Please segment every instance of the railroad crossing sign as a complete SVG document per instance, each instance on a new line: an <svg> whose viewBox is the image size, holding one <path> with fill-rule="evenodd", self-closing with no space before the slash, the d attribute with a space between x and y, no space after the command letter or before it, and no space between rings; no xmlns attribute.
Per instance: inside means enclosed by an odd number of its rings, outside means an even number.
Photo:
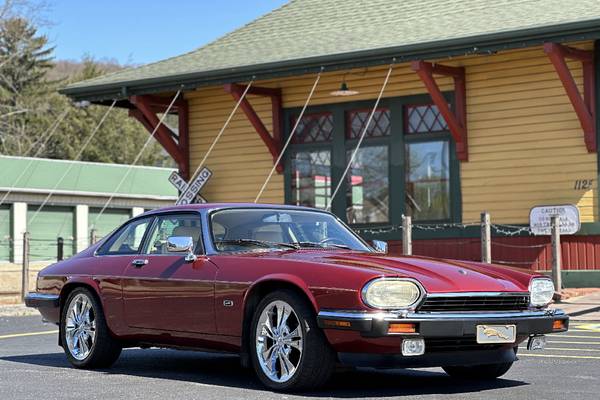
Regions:
<svg viewBox="0 0 600 400"><path fill-rule="evenodd" d="M176 203L178 205L185 204L189 204L195 201L199 203L206 203L206 201L199 193L199 192L213 174L208 168L204 167L196 177L192 183L188 185L188 183L174 170L168 179L182 194Z"/></svg>

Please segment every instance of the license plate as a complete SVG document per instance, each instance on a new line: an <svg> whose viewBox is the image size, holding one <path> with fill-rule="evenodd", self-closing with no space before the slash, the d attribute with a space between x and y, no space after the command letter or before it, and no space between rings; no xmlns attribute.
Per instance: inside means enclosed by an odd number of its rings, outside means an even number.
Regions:
<svg viewBox="0 0 600 400"><path fill-rule="evenodd" d="M477 325L477 343L481 344L498 343L514 343L516 340L516 325Z"/></svg>

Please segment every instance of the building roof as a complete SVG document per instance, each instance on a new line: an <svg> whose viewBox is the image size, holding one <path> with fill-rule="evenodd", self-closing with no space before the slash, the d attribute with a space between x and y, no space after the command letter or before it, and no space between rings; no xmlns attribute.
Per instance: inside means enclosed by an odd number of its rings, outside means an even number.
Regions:
<svg viewBox="0 0 600 400"><path fill-rule="evenodd" d="M600 37L600 4L595 0L408 0L399 1L379 0L292 0L287 4L224 36L194 51L158 62L105 75L70 85L61 91L74 98L96 100L124 97L128 95L173 90L179 87L191 88L209 84L248 80L255 74L260 79L287 74L306 73L324 66L329 69L355 67L357 63L388 64L394 56L399 61L455 55L517 47L550 40L576 40ZM131 46L139 46L141 41L132 41ZM187 37L180 40L193 41L193 37Z"/></svg>
<svg viewBox="0 0 600 400"><path fill-rule="evenodd" d="M131 166L127 165L34 158L22 157L0 156L0 191L48 193L52 190L56 193L78 195L111 196ZM176 199L178 192L168 180L169 176L174 169L142 166L133 166L119 189L116 193L117 197L127 197L157 199Z"/></svg>

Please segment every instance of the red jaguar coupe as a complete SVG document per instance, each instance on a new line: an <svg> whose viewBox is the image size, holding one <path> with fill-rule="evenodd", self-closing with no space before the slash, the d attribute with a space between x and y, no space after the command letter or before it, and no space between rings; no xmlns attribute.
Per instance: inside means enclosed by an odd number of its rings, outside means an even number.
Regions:
<svg viewBox="0 0 600 400"><path fill-rule="evenodd" d="M385 255L384 242L368 245L333 214L303 207L245 204L204 204L161 208L133 218L98 243L67 260L49 266L39 273L36 292L28 294L25 304L39 309L45 319L59 325L59 342L71 364L78 368L106 368L117 360L123 348L155 346L239 353L244 366L252 366L259 379L271 390L293 390L313 388L327 381L337 364L391 368L440 366L450 375L463 378L490 379L505 374L517 358L517 346L526 339L530 349L542 349L545 344L545 333L567 331L569 318L561 311L547 308L555 291L550 279L511 268L472 262Z"/></svg>

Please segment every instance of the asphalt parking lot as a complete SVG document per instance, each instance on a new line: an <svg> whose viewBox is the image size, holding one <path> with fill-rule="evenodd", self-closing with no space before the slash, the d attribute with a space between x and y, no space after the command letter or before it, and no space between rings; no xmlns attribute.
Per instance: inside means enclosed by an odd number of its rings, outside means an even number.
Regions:
<svg viewBox="0 0 600 400"><path fill-rule="evenodd" d="M600 392L600 323L572 323L570 333L550 335L546 351L532 353L520 348L520 359L502 379L489 383L474 383L451 379L440 369L412 370L348 370L338 372L328 386L317 392L281 395L264 390L250 372L240 367L236 356L154 349L145 350L133 349L125 350L119 361L109 370L87 371L71 369L57 343L55 326L42 324L39 317L23 317L0 317L0 398L5 399L155 399L243 399L342 398L346 399L391 398L431 399L436 398L461 399L597 399Z"/></svg>

